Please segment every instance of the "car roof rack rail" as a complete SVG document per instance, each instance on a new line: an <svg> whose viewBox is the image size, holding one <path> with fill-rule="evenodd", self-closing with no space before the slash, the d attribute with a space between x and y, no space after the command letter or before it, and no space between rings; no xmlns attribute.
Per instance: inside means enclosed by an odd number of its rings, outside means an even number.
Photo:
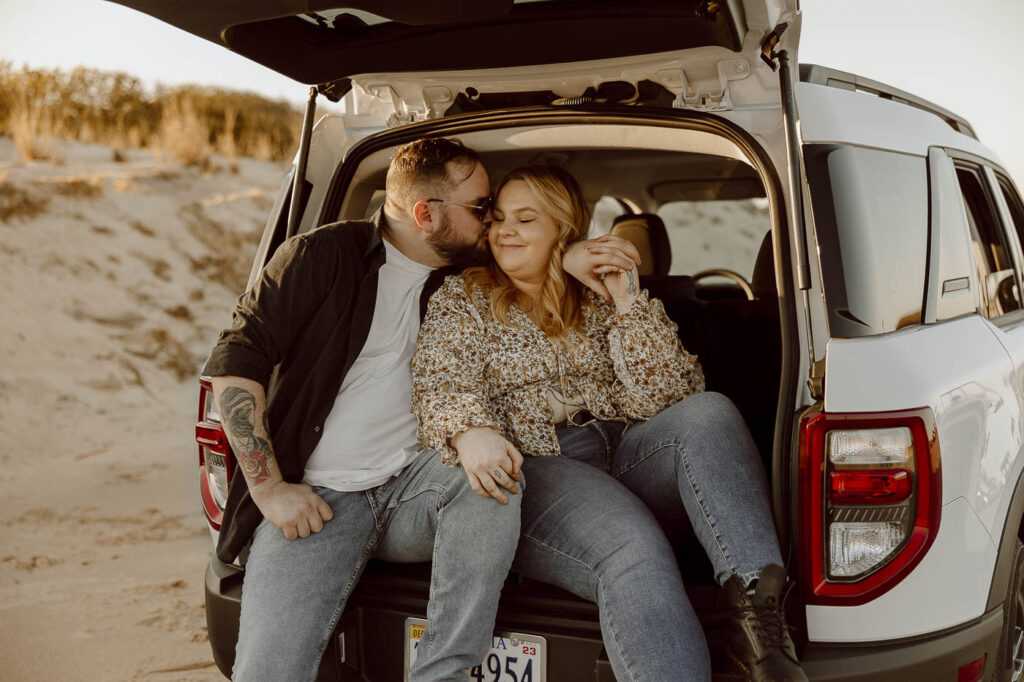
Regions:
<svg viewBox="0 0 1024 682"><path fill-rule="evenodd" d="M800 81L809 83L864 93L902 103L928 112L938 116L955 130L977 140L978 138L972 126L962 117L933 103L911 94L888 85L850 73L812 64L800 64Z"/></svg>

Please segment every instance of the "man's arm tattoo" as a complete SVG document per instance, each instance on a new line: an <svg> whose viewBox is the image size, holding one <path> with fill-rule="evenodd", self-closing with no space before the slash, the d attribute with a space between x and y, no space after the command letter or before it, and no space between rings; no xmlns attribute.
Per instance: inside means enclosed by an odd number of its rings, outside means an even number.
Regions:
<svg viewBox="0 0 1024 682"><path fill-rule="evenodd" d="M271 478L271 461L272 451L269 441L260 437L255 434L255 422L256 400L254 395L242 388L232 386L224 389L220 398L225 410L226 424L230 440L245 476L251 486L258 486ZM261 420L265 431L269 433L266 411Z"/></svg>
<svg viewBox="0 0 1024 682"><path fill-rule="evenodd" d="M634 296L638 295L638 291L635 274L633 271L628 271L627 274L629 284L628 289L629 294Z"/></svg>

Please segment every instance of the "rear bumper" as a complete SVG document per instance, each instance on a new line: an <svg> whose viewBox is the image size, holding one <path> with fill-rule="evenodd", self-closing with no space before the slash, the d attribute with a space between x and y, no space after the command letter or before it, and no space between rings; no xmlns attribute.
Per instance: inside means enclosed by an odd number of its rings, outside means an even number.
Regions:
<svg viewBox="0 0 1024 682"><path fill-rule="evenodd" d="M237 566L223 563L213 556L207 566L205 577L205 602L208 634L214 660L221 673L229 678L234 659L240 613L240 601L244 571Z"/></svg>
<svg viewBox="0 0 1024 682"><path fill-rule="evenodd" d="M352 595L322 658L317 680L336 682L363 680L378 682L398 682L404 677L405 618L425 618L429 584L429 564L400 565L371 562ZM502 593L496 630L535 634L545 638L548 651L546 680L565 682L614 682L601 637L596 605L576 598L555 588L528 581L522 584L510 578ZM208 633L215 662L224 676L230 676L237 641L243 569L221 562L214 556L207 567L205 583Z"/></svg>
<svg viewBox="0 0 1024 682"><path fill-rule="evenodd" d="M802 661L809 678L817 682L905 682L918 680L932 682L956 681L958 668L986 654L986 660L983 680L991 680L995 669L1002 624L1002 610L1000 606L972 622L939 634L891 643L868 645L829 644L809 642L802 653Z"/></svg>
<svg viewBox="0 0 1024 682"><path fill-rule="evenodd" d="M404 623L406 617L425 618L429 579L429 565L402 566L371 564L350 600L322 660L318 679L341 682L350 680L395 681L403 679ZM958 668L987 653L984 680L992 679L1003 617L999 607L974 621L941 634L884 644L858 645L807 643L801 657L809 678L815 682L859 682L956 681ZM525 585L508 584L503 592L496 629L536 634L546 638L549 653L546 679L561 682L615 682L601 642L596 606L553 588L529 582ZM214 660L224 676L230 676L238 630L243 570L212 557L206 571L206 610L209 636ZM705 595L690 593L695 602L706 602Z"/></svg>

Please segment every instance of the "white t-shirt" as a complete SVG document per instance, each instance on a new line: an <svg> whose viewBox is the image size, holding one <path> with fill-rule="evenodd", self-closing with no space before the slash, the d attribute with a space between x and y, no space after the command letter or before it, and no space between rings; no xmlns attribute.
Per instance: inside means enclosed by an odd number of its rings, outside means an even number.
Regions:
<svg viewBox="0 0 1024 682"><path fill-rule="evenodd" d="M409 259L385 239L386 261L379 270L377 293L373 318L366 342L346 376L324 425L322 437L307 462L303 482L342 491L364 490L381 484L410 463L423 449L417 442L416 431L417 422L409 407L412 387L410 365L420 325L419 300L424 284L432 269Z"/></svg>

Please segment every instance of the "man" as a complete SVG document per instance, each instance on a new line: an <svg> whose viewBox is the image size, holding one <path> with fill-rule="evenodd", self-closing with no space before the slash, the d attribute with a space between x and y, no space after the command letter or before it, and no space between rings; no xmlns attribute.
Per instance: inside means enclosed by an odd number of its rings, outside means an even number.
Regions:
<svg viewBox="0 0 1024 682"><path fill-rule="evenodd" d="M487 476L487 490L463 472L494 470L492 461L462 461L462 470L442 465L440 455L416 445L416 422L409 409L411 384L409 365L425 301L443 278L442 265L468 265L485 254L490 198L489 179L475 152L451 140L433 139L410 143L399 150L386 177L386 203L373 219L332 224L288 240L277 250L254 287L239 300L230 329L223 331L202 373L210 375L225 427L247 485L232 485L216 553L229 562L253 539L246 566L234 676L241 680L313 680L327 641L369 557L396 561L433 561L427 624L410 677L414 681L464 679L459 670L479 664L488 649L500 592L519 539L522 477L519 457L500 491ZM578 245L566 259L567 272L596 286L599 267L630 267L615 239Z"/></svg>

